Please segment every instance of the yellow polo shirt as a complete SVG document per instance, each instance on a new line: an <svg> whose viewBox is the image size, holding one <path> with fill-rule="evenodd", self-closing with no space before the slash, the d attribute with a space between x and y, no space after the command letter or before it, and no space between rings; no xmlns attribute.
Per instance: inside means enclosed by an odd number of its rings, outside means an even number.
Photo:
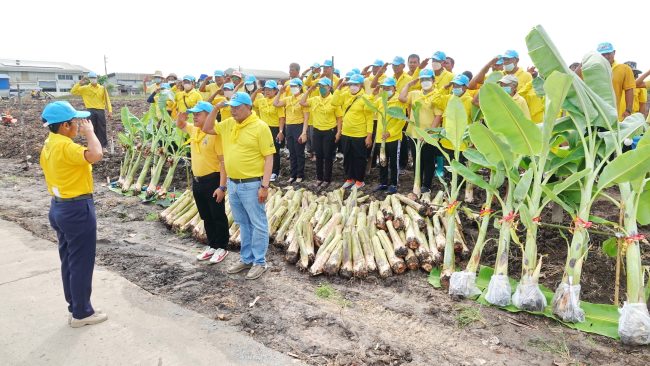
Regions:
<svg viewBox="0 0 650 366"><path fill-rule="evenodd" d="M193 89L188 92L184 91L177 92L175 95L175 107L178 112L185 112L189 109L194 107L198 102L203 100L202 95L195 89Z"/></svg>
<svg viewBox="0 0 650 366"><path fill-rule="evenodd" d="M221 116L220 121L224 121L224 120L232 117L231 111L231 107L226 105L227 106L225 106L219 110L219 112ZM223 96L218 96L213 99L212 103L213 107L222 102L227 101L227 98Z"/></svg>
<svg viewBox="0 0 650 366"><path fill-rule="evenodd" d="M450 94L440 94L434 98L434 102L435 114L442 116L442 127L446 127L446 111L449 100L454 96ZM473 97L466 92L461 96L459 97L464 107L468 119L467 123L471 123L471 119L472 103ZM440 140L440 145L446 149L453 150L454 148L450 141L444 138ZM458 150L462 151L466 150L467 146L465 143L462 143Z"/></svg>
<svg viewBox="0 0 650 366"><path fill-rule="evenodd" d="M641 104L647 103L648 99L648 93L646 88L635 88L634 94L633 109L633 113L636 113L641 112L640 108ZM624 103L624 99L620 102Z"/></svg>
<svg viewBox="0 0 650 366"><path fill-rule="evenodd" d="M320 96L308 98L307 102L309 105L308 109L313 123L313 127L322 131L329 130L337 127L337 117L342 117L343 113L340 106L336 106L332 105L333 95L331 94L324 98Z"/></svg>
<svg viewBox="0 0 650 366"><path fill-rule="evenodd" d="M403 88L414 78L406 73L408 72L403 72L401 76L397 79L396 80L396 89L395 93L398 97Z"/></svg>
<svg viewBox="0 0 650 366"><path fill-rule="evenodd" d="M420 127L426 129L431 128L435 117L433 100L439 93L434 89L433 89L425 94L423 90L417 90L409 92L408 97L407 104L409 107L410 120L415 122L415 118L413 114L413 110L416 103L420 103L419 118ZM415 137L415 133L411 125L409 125L406 132L408 136Z"/></svg>
<svg viewBox="0 0 650 366"><path fill-rule="evenodd" d="M527 119L531 120L531 116L530 111L528 105L526 101L523 97L518 94L513 95L512 97L514 101L522 111Z"/></svg>
<svg viewBox="0 0 650 366"><path fill-rule="evenodd" d="M404 126L407 122L404 120L392 117L387 115L387 121L386 130L384 130L381 120L377 120L377 128L375 142L381 143L384 131L388 131L389 135L385 142L390 142L397 141L402 139L402 133ZM393 95L387 102L388 108L400 108L405 114L406 112L407 104L400 102L397 96ZM380 97L376 97L374 100L376 106L382 113L384 108Z"/></svg>
<svg viewBox="0 0 650 366"><path fill-rule="evenodd" d="M632 69L627 64L619 64L615 61L612 67L612 82L615 94L615 99L617 102L617 106L619 121L623 120L623 114L626 108L625 97L625 91L636 87L636 81L634 77Z"/></svg>
<svg viewBox="0 0 650 366"><path fill-rule="evenodd" d="M372 94L374 89L371 86L373 79L374 81L375 75L370 75L370 76L364 79L364 88L366 93L368 94ZM380 84L385 80L387 76L384 74L380 76L378 80L378 84ZM400 89L395 92L399 95Z"/></svg>
<svg viewBox="0 0 650 366"><path fill-rule="evenodd" d="M523 86L518 93L525 99L531 116L531 120L536 123L540 123L543 122L544 108L544 98L538 96L535 91L533 85L532 81Z"/></svg>
<svg viewBox="0 0 650 366"><path fill-rule="evenodd" d="M528 83L532 82L532 76L529 72L518 66L517 65L517 70L511 75L513 75L518 78L518 83L517 92L518 92L524 88ZM504 75L510 75L504 71L503 70Z"/></svg>
<svg viewBox="0 0 650 366"><path fill-rule="evenodd" d="M454 79L454 74L443 68L440 75L434 75L434 82L433 89L437 90L438 92L443 93L449 94L449 90L444 87L449 84Z"/></svg>
<svg viewBox="0 0 650 366"><path fill-rule="evenodd" d="M85 158L84 154L87 148L76 143L68 137L50 132L45 142L40 155L40 164L44 174L48 191L51 195L62 198L71 198L86 194L93 193L93 187L92 166Z"/></svg>
<svg viewBox="0 0 650 366"><path fill-rule="evenodd" d="M234 118L227 119L215 125L214 129L217 134L221 136L223 147L225 165L228 176L235 179L242 179L262 177L264 173L264 157L276 153L275 144L269 126L255 114L251 112L251 115L239 124Z"/></svg>
<svg viewBox="0 0 650 366"><path fill-rule="evenodd" d="M284 109L285 109L286 123L288 125L302 124L304 121L304 113L309 111L308 108L301 106L299 102L302 97L302 94L298 94L300 95L285 97L281 98L285 104Z"/></svg>
<svg viewBox="0 0 650 366"><path fill-rule="evenodd" d="M285 109L281 107L275 107L273 104L273 98L267 98L262 96L255 99L253 104L259 111L259 117L271 127L279 127L279 122L281 117L285 117Z"/></svg>
<svg viewBox="0 0 650 366"><path fill-rule="evenodd" d="M79 83L76 83L71 90L71 94L81 96L84 102L85 108L95 109L99 109L103 110L108 109L108 113L112 113L112 107L108 93L103 86L98 84L96 85L89 84L81 86Z"/></svg>
<svg viewBox="0 0 650 366"><path fill-rule="evenodd" d="M207 134L200 129L191 124L187 124L184 131L188 133L189 137L191 152L191 164L193 175L199 177L207 175L216 172L220 172L219 156L223 156L223 149L220 136Z"/></svg>
<svg viewBox="0 0 650 366"><path fill-rule="evenodd" d="M373 132L374 122L373 118L374 114L372 110L367 106L363 99L366 95L363 88L354 96L349 91L349 89L344 91L336 90L333 95L332 105L336 106L340 106L343 112L342 135L359 138L364 137Z"/></svg>

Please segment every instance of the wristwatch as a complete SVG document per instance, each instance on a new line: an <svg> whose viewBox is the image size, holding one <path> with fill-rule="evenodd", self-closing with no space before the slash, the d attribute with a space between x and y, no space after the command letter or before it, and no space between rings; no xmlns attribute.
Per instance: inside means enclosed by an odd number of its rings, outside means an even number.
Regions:
<svg viewBox="0 0 650 366"><path fill-rule="evenodd" d="M219 186L218 189L222 190L224 192L228 191L227 190L227 186Z"/></svg>
<svg viewBox="0 0 650 366"><path fill-rule="evenodd" d="M262 183L260 186L260 188L264 189L268 189L269 188L268 184L267 186L264 186Z"/></svg>

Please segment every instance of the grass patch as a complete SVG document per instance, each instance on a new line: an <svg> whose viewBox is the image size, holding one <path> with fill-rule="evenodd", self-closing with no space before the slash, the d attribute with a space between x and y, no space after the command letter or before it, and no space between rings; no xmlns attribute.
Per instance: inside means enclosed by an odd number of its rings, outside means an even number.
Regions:
<svg viewBox="0 0 650 366"><path fill-rule="evenodd" d="M329 283L325 282L320 284L315 290L315 294L317 297L331 301L344 308L349 306L353 303L349 300L345 299L345 297Z"/></svg>
<svg viewBox="0 0 650 366"><path fill-rule="evenodd" d="M485 322L479 308L474 306L460 306L454 309L459 312L458 313L455 318L457 324L460 328L464 328L474 323L479 322L485 324Z"/></svg>
<svg viewBox="0 0 650 366"><path fill-rule="evenodd" d="M159 217L159 216L157 212L149 212L145 217L145 221L152 222L157 221Z"/></svg>
<svg viewBox="0 0 650 366"><path fill-rule="evenodd" d="M532 338L528 340L527 345L531 347L536 348L541 351L557 355L567 360L571 359L570 351L564 337L560 339L549 340L538 338Z"/></svg>

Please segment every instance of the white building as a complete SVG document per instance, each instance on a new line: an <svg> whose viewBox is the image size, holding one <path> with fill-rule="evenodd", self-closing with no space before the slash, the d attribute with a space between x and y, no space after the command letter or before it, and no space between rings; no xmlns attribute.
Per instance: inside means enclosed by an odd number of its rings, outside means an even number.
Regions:
<svg viewBox="0 0 650 366"><path fill-rule="evenodd" d="M33 61L28 60L6 59L0 59L0 74L7 74L10 78L10 88L12 92L17 91L19 85L21 90L40 90L51 93L56 96L68 94L73 85L89 72L90 70L84 67L63 62Z"/></svg>

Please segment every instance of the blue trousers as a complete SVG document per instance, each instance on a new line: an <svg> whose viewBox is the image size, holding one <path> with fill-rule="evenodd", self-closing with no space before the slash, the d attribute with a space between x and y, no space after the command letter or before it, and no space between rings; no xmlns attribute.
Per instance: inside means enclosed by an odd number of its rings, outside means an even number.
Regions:
<svg viewBox="0 0 650 366"><path fill-rule="evenodd" d="M229 201L235 222L239 225L241 232L241 262L247 264L266 265L265 258L269 243L268 221L266 216L265 205L258 202L258 191L262 182L258 181L245 183L235 183L228 179L228 187Z"/></svg>
<svg viewBox="0 0 650 366"><path fill-rule="evenodd" d="M59 254L61 262L61 272L65 298L68 304L68 311L77 319L82 319L95 313L90 301L92 289L92 279L95 261L96 247L96 217L93 199L87 199L78 201L56 202L52 200L49 215L49 222L57 234L59 245Z"/></svg>

